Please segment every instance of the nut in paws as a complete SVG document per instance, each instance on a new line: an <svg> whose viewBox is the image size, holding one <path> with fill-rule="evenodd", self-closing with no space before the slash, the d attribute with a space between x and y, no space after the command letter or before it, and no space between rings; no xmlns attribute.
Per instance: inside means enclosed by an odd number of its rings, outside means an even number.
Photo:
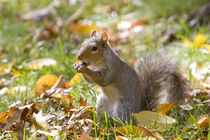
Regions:
<svg viewBox="0 0 210 140"><path fill-rule="evenodd" d="M80 73L83 73L88 69L87 66L80 62L73 65L73 66L76 71Z"/></svg>

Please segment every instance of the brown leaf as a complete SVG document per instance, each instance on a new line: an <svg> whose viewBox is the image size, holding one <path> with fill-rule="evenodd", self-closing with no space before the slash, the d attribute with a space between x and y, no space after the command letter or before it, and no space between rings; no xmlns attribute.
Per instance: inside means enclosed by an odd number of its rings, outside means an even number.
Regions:
<svg viewBox="0 0 210 140"><path fill-rule="evenodd" d="M68 122L69 125L72 121L80 119L93 119L93 112L95 111L93 107L89 106L79 106L81 107L71 109L70 111L74 113L72 115Z"/></svg>
<svg viewBox="0 0 210 140"><path fill-rule="evenodd" d="M87 106L87 101L86 101L81 97L79 101L81 107L82 106Z"/></svg>
<svg viewBox="0 0 210 140"><path fill-rule="evenodd" d="M89 135L91 131L93 126L93 122L90 122L87 127L83 128L84 130L80 138L78 139L81 140L88 140L92 138L89 136Z"/></svg>
<svg viewBox="0 0 210 140"><path fill-rule="evenodd" d="M66 113L68 113L71 109L76 108L72 105L74 104L70 104L69 106L64 107L64 110L62 110Z"/></svg>
<svg viewBox="0 0 210 140"><path fill-rule="evenodd" d="M209 125L210 121L210 119L208 117L204 117L200 119L199 119L198 123L200 127L200 128L204 128Z"/></svg>
<svg viewBox="0 0 210 140"><path fill-rule="evenodd" d="M32 114L35 112L37 112L37 110L35 106L35 104L29 104L18 108L16 107L12 107L11 106L10 111L3 113L0 114L0 130L7 130L12 129L10 130L15 130L16 126L20 123L22 123L22 121L28 121L31 116L32 118Z"/></svg>
<svg viewBox="0 0 210 140"><path fill-rule="evenodd" d="M131 25L130 29L132 29L137 26L148 24L149 24L149 20L147 19L140 19L136 21Z"/></svg>

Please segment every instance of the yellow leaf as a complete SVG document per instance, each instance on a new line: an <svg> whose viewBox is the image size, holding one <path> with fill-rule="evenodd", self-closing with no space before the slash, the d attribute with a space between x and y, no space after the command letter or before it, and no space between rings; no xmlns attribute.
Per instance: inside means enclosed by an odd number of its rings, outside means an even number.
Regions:
<svg viewBox="0 0 210 140"><path fill-rule="evenodd" d="M98 27L94 25L84 25L73 23L71 24L70 24L69 28L71 31L75 31L80 34L87 35L93 30L98 30Z"/></svg>
<svg viewBox="0 0 210 140"><path fill-rule="evenodd" d="M151 137L155 138L159 140L162 140L163 139L161 135L153 132L150 130L142 126L137 126L139 127L132 125L134 126L127 126L119 127L115 128L115 131L122 134L123 135L133 134L137 136L146 137Z"/></svg>
<svg viewBox="0 0 210 140"><path fill-rule="evenodd" d="M204 44L204 48L210 52L210 44Z"/></svg>
<svg viewBox="0 0 210 140"><path fill-rule="evenodd" d="M76 73L72 78L70 81L69 85L72 87L72 86L76 86L78 84L82 81L82 76L78 73Z"/></svg>
<svg viewBox="0 0 210 140"><path fill-rule="evenodd" d="M194 41L194 45L199 48L200 46L201 48L201 45L205 43L207 40L207 36L206 38L203 34L199 34L195 36Z"/></svg>
<svg viewBox="0 0 210 140"><path fill-rule="evenodd" d="M193 48L194 46L194 44L188 40L184 39L183 42L185 46L189 48Z"/></svg>
<svg viewBox="0 0 210 140"><path fill-rule="evenodd" d="M168 116L154 112L150 111L142 111L138 113L133 113L133 115L136 119L140 125L145 125L143 126L151 127L152 125L153 129L155 127L159 129L164 129L168 128L167 129L171 126L176 122L176 120Z"/></svg>
<svg viewBox="0 0 210 140"><path fill-rule="evenodd" d="M49 89L55 84L58 79L57 76L48 74L49 75L45 75L38 79L38 81L36 83L35 94L36 92L37 96L40 96L44 91Z"/></svg>
<svg viewBox="0 0 210 140"><path fill-rule="evenodd" d="M161 104L156 107L157 108L157 112L160 114L165 114L173 108L174 108L175 104Z"/></svg>

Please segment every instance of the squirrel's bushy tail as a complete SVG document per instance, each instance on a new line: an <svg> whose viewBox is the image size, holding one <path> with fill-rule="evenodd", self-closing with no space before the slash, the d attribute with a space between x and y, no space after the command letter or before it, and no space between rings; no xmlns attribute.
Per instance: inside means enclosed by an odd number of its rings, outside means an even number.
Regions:
<svg viewBox="0 0 210 140"><path fill-rule="evenodd" d="M144 109L150 109L154 107L158 104L165 104L169 103L176 104L182 103L184 99L186 94L186 89L187 85L186 82L182 76L179 72L178 68L175 62L171 61L171 58L168 56L162 56L159 54L155 54L157 55L148 55L145 57L141 59L136 63L135 68L138 74L139 74L139 78L141 83L141 87L143 88L145 98L141 98L143 99L142 104L142 106L147 107Z"/></svg>

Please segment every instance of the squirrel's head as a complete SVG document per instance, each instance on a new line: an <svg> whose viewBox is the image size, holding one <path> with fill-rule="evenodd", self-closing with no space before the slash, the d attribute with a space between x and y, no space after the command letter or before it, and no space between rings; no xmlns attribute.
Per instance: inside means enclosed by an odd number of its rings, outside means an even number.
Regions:
<svg viewBox="0 0 210 140"><path fill-rule="evenodd" d="M87 65L91 64L95 65L94 64L102 63L105 59L106 56L105 55L107 51L109 46L108 45L108 36L106 32L105 32L100 36L96 35L96 31L92 31L89 39L85 40L81 45L81 47L77 56L77 59L87 64Z"/></svg>

